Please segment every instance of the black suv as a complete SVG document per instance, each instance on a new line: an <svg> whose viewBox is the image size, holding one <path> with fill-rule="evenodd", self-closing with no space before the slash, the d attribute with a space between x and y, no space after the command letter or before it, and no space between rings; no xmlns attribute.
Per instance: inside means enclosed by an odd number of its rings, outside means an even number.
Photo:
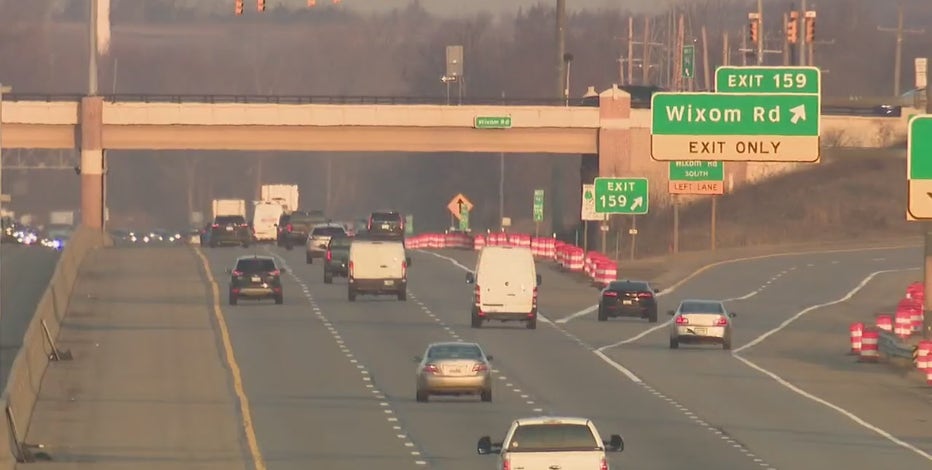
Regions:
<svg viewBox="0 0 932 470"><path fill-rule="evenodd" d="M288 250L292 249L295 245L304 245L310 232L311 228L315 225L326 222L326 218L322 210L311 210L309 211L294 211L288 214L283 214L280 218L278 225L278 237L277 242L279 246L283 246Z"/></svg>
<svg viewBox="0 0 932 470"><path fill-rule="evenodd" d="M655 296L658 290L651 287L647 281L625 280L617 280L610 283L606 288L601 291L598 307L598 321L606 321L609 317L628 316L647 318L650 323L657 323L657 304Z"/></svg>
<svg viewBox="0 0 932 470"><path fill-rule="evenodd" d="M399 237L403 237L405 232L405 219L403 215L396 211L373 211L368 219L367 230L370 234L377 235L389 235Z"/></svg>
<svg viewBox="0 0 932 470"><path fill-rule="evenodd" d="M223 245L241 245L246 248L251 244L253 236L251 227L247 223L244 216L234 215L228 216L216 216L211 226L208 242L211 248Z"/></svg>
<svg viewBox="0 0 932 470"><path fill-rule="evenodd" d="M273 298L276 304L283 304L283 298L281 274L285 270L277 266L273 257L253 255L237 258L234 268L226 270L231 276L229 290L229 305L236 305L240 298L259 300Z"/></svg>
<svg viewBox="0 0 932 470"><path fill-rule="evenodd" d="M324 283L328 284L332 284L334 276L346 278L348 275L348 265L350 245L353 239L347 236L334 236L329 241L326 252L323 265L323 273Z"/></svg>

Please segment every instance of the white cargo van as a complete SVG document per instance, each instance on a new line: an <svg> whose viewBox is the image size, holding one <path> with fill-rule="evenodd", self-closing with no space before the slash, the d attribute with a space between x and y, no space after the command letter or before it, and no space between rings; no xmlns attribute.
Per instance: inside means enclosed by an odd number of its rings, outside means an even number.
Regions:
<svg viewBox="0 0 932 470"><path fill-rule="evenodd" d="M525 321L528 329L536 329L538 308L537 303L538 287L541 283L541 277L537 274L532 252L529 248L492 246L483 248L480 252L475 271L466 274L466 284L475 284L474 301L471 313L471 324L473 328L480 328L483 322L493 320L505 322L510 321Z"/></svg>
<svg viewBox="0 0 932 470"><path fill-rule="evenodd" d="M405 247L401 241L387 240L374 240L356 239L351 243L347 269L348 273L348 301L355 301L357 295L397 295L398 300L402 301L406 300L407 269L409 262L406 258Z"/></svg>
<svg viewBox="0 0 932 470"><path fill-rule="evenodd" d="M256 240L262 242L269 242L277 240L278 233L277 226L284 209L280 204L273 202L260 201L255 204L253 216L253 228Z"/></svg>

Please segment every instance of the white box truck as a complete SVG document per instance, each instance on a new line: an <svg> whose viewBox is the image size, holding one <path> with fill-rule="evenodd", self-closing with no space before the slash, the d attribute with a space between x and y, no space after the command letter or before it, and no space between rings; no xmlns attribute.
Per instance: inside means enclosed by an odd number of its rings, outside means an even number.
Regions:
<svg viewBox="0 0 932 470"><path fill-rule="evenodd" d="M246 218L246 201L243 199L214 199L212 209L213 219L219 216L238 215Z"/></svg>
<svg viewBox="0 0 932 470"><path fill-rule="evenodd" d="M283 209L287 214L299 208L299 189L298 185L290 184L270 184L261 186L260 197L261 201L270 202L275 202L282 206Z"/></svg>

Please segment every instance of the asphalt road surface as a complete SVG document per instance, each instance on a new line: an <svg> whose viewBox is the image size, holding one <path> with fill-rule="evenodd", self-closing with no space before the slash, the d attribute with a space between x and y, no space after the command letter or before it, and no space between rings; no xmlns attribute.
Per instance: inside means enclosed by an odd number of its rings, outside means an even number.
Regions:
<svg viewBox="0 0 932 470"><path fill-rule="evenodd" d="M898 249L783 257L725 265L698 276L662 297L662 313L684 297L727 299L739 315L735 323L735 353L703 346L668 350L666 324L624 319L598 323L593 312L574 315L595 303L598 291L573 276L542 267L540 310L550 321L573 317L562 323L541 322L535 331L517 325L469 327L470 290L462 269L475 261L472 253L416 253L409 274L409 300L363 297L349 304L344 279L325 286L320 264L306 265L302 252L260 247L203 250L212 276L218 282L219 313L195 252L184 248L103 250L97 256L103 270L78 284L95 305L75 304L61 341L76 351L75 362L55 365L46 376L28 440L49 444L56 459L94 462L93 469L131 464L136 468L189 468L193 460L202 468L242 468L245 460L259 460L266 469L436 468L457 470L493 467L495 458L475 455L475 441L484 434L500 439L512 418L541 414L581 415L593 418L603 434L622 433L627 450L610 456L614 468L814 469L837 463L852 468L924 468L930 460L853 421L850 416L816 402L752 366L764 368L779 378L817 382L823 366L838 373L844 358L789 327L761 341L756 340L805 308L842 297L875 270L915 268L917 249ZM428 404L415 402L415 357L433 340L477 341L494 357L493 403L483 403L474 398L432 398ZM226 304L226 273L237 254L274 253L291 269L284 276L285 302ZM915 384L896 378L858 383L867 399L846 398L845 413L870 414L910 396L916 402ZM929 453L931 431L894 420L884 430ZM797 351L818 351L803 369L782 356ZM895 280L872 288L875 296L897 296ZM821 383L820 393L829 402L839 387ZM233 365L225 365L227 343L236 357ZM831 330L832 323L810 324L811 329ZM144 430L133 424L147 419L155 422ZM816 309L799 321L811 321L822 311ZM842 339L847 333L847 324L836 325ZM856 368L843 377L858 376Z"/></svg>
<svg viewBox="0 0 932 470"><path fill-rule="evenodd" d="M11 365L22 343L23 336L36 308L46 289L53 273L60 253L43 247L30 247L2 243L0 247L0 391L5 386Z"/></svg>

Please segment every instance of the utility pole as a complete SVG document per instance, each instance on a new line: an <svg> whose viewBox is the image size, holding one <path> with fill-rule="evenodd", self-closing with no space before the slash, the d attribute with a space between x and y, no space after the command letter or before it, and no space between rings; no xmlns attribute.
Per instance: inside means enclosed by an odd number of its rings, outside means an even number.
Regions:
<svg viewBox="0 0 932 470"><path fill-rule="evenodd" d="M783 31L788 33L784 35L784 41L783 66L790 66L790 42L789 33L790 23L790 19L786 13L784 13L783 18Z"/></svg>
<svg viewBox="0 0 932 470"><path fill-rule="evenodd" d="M713 86L711 76L709 57L709 47L706 27L704 24L701 28L701 35L703 51L703 60L704 82L705 91L712 91Z"/></svg>
<svg viewBox="0 0 932 470"><path fill-rule="evenodd" d="M763 24L763 9L762 0L757 0L757 9L758 19L760 26L760 34L759 39L757 42L757 65L759 66L764 64L764 37L765 39Z"/></svg>
<svg viewBox="0 0 932 470"><path fill-rule="evenodd" d="M97 43L98 17L98 0L89 0L89 8L88 35L89 39L88 50L88 96L97 96L99 87L98 84L98 47Z"/></svg>
<svg viewBox="0 0 932 470"><path fill-rule="evenodd" d="M557 80L556 96L564 100L568 100L566 65L566 48L565 44L566 30L566 0L556 0L555 18L556 36L556 53L555 58L556 62ZM551 207L553 208L551 218L551 233L563 232L563 202L562 175L570 170L561 158L551 160Z"/></svg>
<svg viewBox="0 0 932 470"><path fill-rule="evenodd" d="M651 54L650 31L650 24L651 20L650 16L645 15L644 20L644 27L642 45L642 85L646 86L650 84Z"/></svg>
<svg viewBox="0 0 932 470"><path fill-rule="evenodd" d="M634 80L633 76L634 72L634 20L633 16L629 16L628 29L628 35L627 72L627 81L629 85L634 85ZM647 67L646 63L641 66Z"/></svg>
<svg viewBox="0 0 932 470"><path fill-rule="evenodd" d="M799 65L806 66L808 62L807 59L807 52L808 40L804 24L804 30L802 34L800 34L800 44L797 52L798 56ZM806 25L810 20L807 14L807 0L801 0L801 11ZM813 16L812 20L814 20Z"/></svg>
<svg viewBox="0 0 932 470"><path fill-rule="evenodd" d="M565 78L564 60L565 48L565 33L566 11L566 0L556 0L556 54L555 58L556 62L557 80L557 97L564 98L564 91L566 87Z"/></svg>
<svg viewBox="0 0 932 470"><path fill-rule="evenodd" d="M904 10L901 4L898 8L898 20L896 28L878 27L878 31L895 33L896 39L894 66L894 96L899 96L900 92L902 51L902 47L905 35L909 34L914 35L918 35L926 33L924 29L904 29Z"/></svg>
<svg viewBox="0 0 932 470"><path fill-rule="evenodd" d="M729 34L726 30L723 33L723 52L722 50L723 64L725 66L730 66L730 55Z"/></svg>
<svg viewBox="0 0 932 470"><path fill-rule="evenodd" d="M924 250L925 259L924 266L924 279L923 284L926 293L932 291L932 224L925 223ZM924 313L923 337L926 339L932 339L932 297L925 296L923 309ZM932 114L932 94L930 94L928 85L926 85L925 109L927 114ZM925 73L927 78L932 70L927 60Z"/></svg>

